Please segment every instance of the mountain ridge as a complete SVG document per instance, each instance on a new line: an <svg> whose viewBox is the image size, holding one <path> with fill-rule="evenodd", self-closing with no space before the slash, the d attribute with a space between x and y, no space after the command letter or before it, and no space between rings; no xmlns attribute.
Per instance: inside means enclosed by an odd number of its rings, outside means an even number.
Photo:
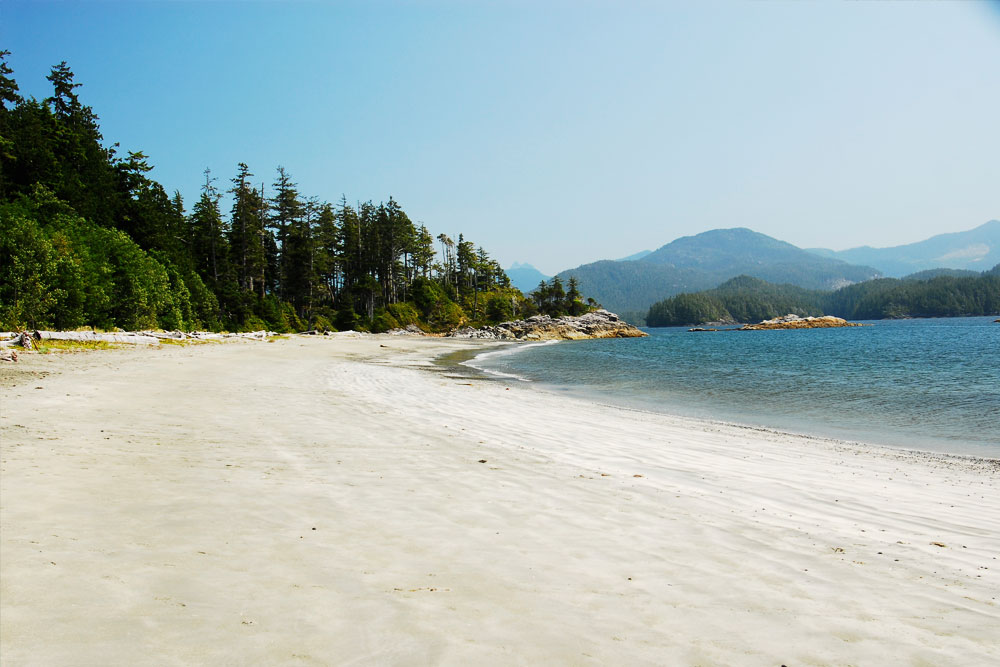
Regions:
<svg viewBox="0 0 1000 667"><path fill-rule="evenodd" d="M1000 220L992 219L970 230L942 233L914 243L885 247L875 247L866 245L839 251L822 248L810 248L805 251L827 258L833 258L854 263L869 264L876 267L889 277L902 277L913 273L934 269L956 269L982 271L1000 262Z"/></svg>
<svg viewBox="0 0 1000 667"><path fill-rule="evenodd" d="M678 238L637 260L625 261L603 260L563 271L557 274L564 281L573 275L578 279L581 291L615 312L624 313L644 312L655 302L682 292L708 289L739 275L749 275L773 282L794 284L811 289L830 289L880 276L880 272L869 266L856 266L840 260L818 256L795 246L744 227L713 230Z"/></svg>

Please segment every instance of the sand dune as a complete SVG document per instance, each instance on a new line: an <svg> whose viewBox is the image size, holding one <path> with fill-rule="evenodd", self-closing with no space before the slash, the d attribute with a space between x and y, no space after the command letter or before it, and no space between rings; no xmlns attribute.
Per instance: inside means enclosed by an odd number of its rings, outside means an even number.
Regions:
<svg viewBox="0 0 1000 667"><path fill-rule="evenodd" d="M482 344L471 341L374 337L359 339L308 339L34 358L7 374L0 409L2 468L0 475L0 653L4 665L203 664L373 664L984 665L1000 663L1000 529L997 463L914 454L623 410L533 390L523 383L486 382L426 368L435 354Z"/></svg>

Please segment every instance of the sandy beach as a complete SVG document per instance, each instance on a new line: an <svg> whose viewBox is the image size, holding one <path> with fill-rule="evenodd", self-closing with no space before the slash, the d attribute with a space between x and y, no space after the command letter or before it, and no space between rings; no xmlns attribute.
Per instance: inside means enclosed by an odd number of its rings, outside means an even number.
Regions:
<svg viewBox="0 0 1000 667"><path fill-rule="evenodd" d="M287 340L38 356L0 368L0 654L4 665L526 664L703 665L1000 665L1000 469L995 462L912 453L619 409L535 390L524 383L477 379L430 362L443 353L487 344L470 341L379 336Z"/></svg>

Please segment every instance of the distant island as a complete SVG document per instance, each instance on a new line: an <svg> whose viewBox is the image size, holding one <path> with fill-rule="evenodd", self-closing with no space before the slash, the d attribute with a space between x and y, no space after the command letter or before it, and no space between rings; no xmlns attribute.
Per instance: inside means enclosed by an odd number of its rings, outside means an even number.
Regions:
<svg viewBox="0 0 1000 667"><path fill-rule="evenodd" d="M833 291L809 290L789 284L774 284L748 276L736 277L713 289L680 294L652 305L646 315L646 324L652 327L694 325L709 323L739 323L766 320L790 313L803 317L830 315L851 320L868 320L894 318L992 315L1000 314L1000 264L989 271L971 276L935 275L929 278L878 279L852 285Z"/></svg>

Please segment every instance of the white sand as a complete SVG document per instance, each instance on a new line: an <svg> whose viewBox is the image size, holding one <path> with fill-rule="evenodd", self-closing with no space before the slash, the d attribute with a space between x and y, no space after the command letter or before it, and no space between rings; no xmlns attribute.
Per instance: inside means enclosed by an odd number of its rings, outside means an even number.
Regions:
<svg viewBox="0 0 1000 667"><path fill-rule="evenodd" d="M477 343L388 337L350 340L313 339L29 358L0 390L2 438L0 577L0 655L3 665L361 664L1000 665L1000 477L996 464L909 454L615 409L535 391L521 383L473 381L410 368L442 350ZM60 371L38 379L23 372Z"/></svg>

